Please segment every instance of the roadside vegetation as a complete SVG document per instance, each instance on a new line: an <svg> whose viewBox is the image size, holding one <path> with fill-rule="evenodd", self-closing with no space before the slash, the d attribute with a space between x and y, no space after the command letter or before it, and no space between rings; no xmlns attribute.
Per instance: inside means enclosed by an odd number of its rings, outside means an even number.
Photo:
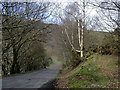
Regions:
<svg viewBox="0 0 120 90"><path fill-rule="evenodd" d="M39 70L47 67L52 62L52 58L48 55L44 45L47 41L47 36L50 33L51 29L47 30L50 25L43 23L42 20L45 19L50 16L50 13L48 13L48 16L44 16L47 12L48 9L47 8L51 7L52 4L48 2L40 2L39 6L36 2L31 3L23 2L25 3L13 2L3 2L1 3L2 5L2 76L7 76L12 74L25 73L30 71ZM41 9L42 8L44 9ZM42 12L44 13L41 13Z"/></svg>
<svg viewBox="0 0 120 90"><path fill-rule="evenodd" d="M118 38L120 37L119 33L119 29L115 29L115 31L111 33L107 32L102 40L101 44L97 45L96 44L101 42L98 41L97 43L95 42L93 42L94 44L90 46L90 43L88 47L85 47L84 52L84 57L81 58L80 55L81 54L74 51L72 51L72 55L71 59L67 60L66 63L63 64L63 67L61 73L58 75L56 80L57 84L55 84L55 87L58 88L118 88L119 86L119 80L118 82L119 74L118 75L119 58L118 60L120 53L120 43ZM99 37L99 33L97 36ZM89 42L90 41L86 42L89 43ZM85 36L84 38L86 38Z"/></svg>
<svg viewBox="0 0 120 90"><path fill-rule="evenodd" d="M58 75L57 83L56 87L59 88L118 88L118 57L113 55L105 55L101 56L103 55L94 54L92 59L90 59L78 65L76 68L69 70L68 67L64 68L61 73L61 74Z"/></svg>

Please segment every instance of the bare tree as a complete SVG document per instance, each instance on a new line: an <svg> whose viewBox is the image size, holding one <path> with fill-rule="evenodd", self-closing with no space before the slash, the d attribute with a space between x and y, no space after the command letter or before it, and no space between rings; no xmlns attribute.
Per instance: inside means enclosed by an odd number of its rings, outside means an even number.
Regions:
<svg viewBox="0 0 120 90"><path fill-rule="evenodd" d="M109 32L113 32L111 31L116 30L114 29L120 26L118 18L119 18L119 14L120 10L119 5L120 7L119 3L120 2L116 0L114 1L111 0L107 2L101 2L97 3L99 2L94 3L90 3L89 1L90 5L93 5L94 8L98 8L97 12L98 14L96 22L98 24L98 28L102 29L100 30L105 30Z"/></svg>
<svg viewBox="0 0 120 90"><path fill-rule="evenodd" d="M4 74L9 72L10 70L10 74L19 73L20 71L20 61L19 59L20 55L20 51L23 50L23 46L25 45L29 46L29 43L27 42L33 42L35 41L44 42L43 38L41 38L43 34L43 36L49 32L48 30L44 30L48 27L47 23L45 26L43 23L40 22L44 19L48 18L52 13L53 12L51 6L54 5L48 2L40 2L39 4L33 3L25 3L7 2L3 2L2 5L2 14L3 18L2 22L3 28L2 26L3 38L3 53L2 51L3 59L3 68ZM11 58L10 60L6 58ZM48 9L51 8L51 11ZM11 54L10 55L10 56L7 55ZM8 69L5 68L7 67ZM26 48L25 50L27 50Z"/></svg>

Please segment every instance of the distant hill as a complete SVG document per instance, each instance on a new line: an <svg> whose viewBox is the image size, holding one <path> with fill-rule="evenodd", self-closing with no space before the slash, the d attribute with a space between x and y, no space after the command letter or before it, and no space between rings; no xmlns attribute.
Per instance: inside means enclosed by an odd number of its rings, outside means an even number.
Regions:
<svg viewBox="0 0 120 90"><path fill-rule="evenodd" d="M56 60L61 61L63 62L64 60L65 59L63 53L64 55L64 51L66 47L65 46L62 39L63 38L62 31L64 29L63 26L62 26L55 24L50 24L49 30L50 29L51 29L51 33L47 36L48 39L46 44L44 45L46 45L46 49L50 56ZM86 30L84 32L84 47L95 45L101 45L103 40L105 37L105 36L109 35L109 32L98 31ZM68 41L69 40L65 41L68 42Z"/></svg>
<svg viewBox="0 0 120 90"><path fill-rule="evenodd" d="M101 45L103 41L103 40L105 37L106 36L110 34L109 32L97 31L87 30L86 32L85 30L84 37L84 42L85 46L90 45Z"/></svg>

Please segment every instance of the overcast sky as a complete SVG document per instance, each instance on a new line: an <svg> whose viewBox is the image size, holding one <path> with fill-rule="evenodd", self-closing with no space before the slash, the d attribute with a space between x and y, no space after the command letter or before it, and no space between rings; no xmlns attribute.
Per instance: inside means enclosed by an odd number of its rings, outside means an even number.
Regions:
<svg viewBox="0 0 120 90"><path fill-rule="evenodd" d="M8 1L15 2L27 2L25 1L30 2L30 1L33 2L44 2L42 1L48 2L46 1L57 3L61 3L60 6L60 8L57 8L55 11L57 12L61 10L60 14L61 12L62 14L62 9L63 11L65 7L69 4L73 2L76 2L77 0L1 0L3 2L7 1L8 3ZM100 12L100 8L95 7L91 6L87 6L86 9L86 15L89 15L89 20L90 18L92 22L91 23L91 24L94 23L94 17L96 17L96 16L100 19L101 23L101 24L105 25L105 23L103 19L107 19L106 18L102 16L102 15L101 13L101 18L99 14L100 14L101 10ZM111 2L111 0L86 0L84 1L94 3L103 2ZM57 23L54 21L57 21L55 17L54 16L55 15L57 14L55 13L54 12L53 16L50 17L49 20L48 18L46 22L50 22L51 23L52 22ZM78 3L81 4L83 0L78 0L80 2ZM120 0L112 0L113 1L120 1ZM116 13L114 14L113 15L113 16L118 14ZM98 11L99 13L98 15ZM107 16L107 13L106 14ZM87 21L87 18L86 19Z"/></svg>
<svg viewBox="0 0 120 90"><path fill-rule="evenodd" d="M119 12L114 11L108 12L110 11L104 10L104 12L106 15L105 17L101 10L101 8L95 7L91 5L89 6L87 6L86 9L86 17L88 14L89 18L90 19L86 18L86 22L87 20L91 20L91 26L93 22L94 26L94 28L100 30L102 30L106 31L104 30L109 31L107 30L111 31L115 29L116 27L115 23L112 21L111 20L110 18L109 18L110 13L111 15L115 20L115 18L118 19L115 17L119 17L117 16L118 14L117 13ZM50 0L48 1L59 3L57 2L61 3L61 7L64 9L68 3L71 3L77 1L77 0ZM118 1L120 0L118 0L86 0L84 1L89 2L97 4L100 2L108 2L115 1L113 2ZM93 21L97 18L96 17L100 20L99 21L97 24L99 24L99 26L95 25L96 24L95 21ZM80 4L81 4L83 0L78 0L79 3ZM103 26L102 28L100 27ZM107 15L108 17L106 17Z"/></svg>
<svg viewBox="0 0 120 90"><path fill-rule="evenodd" d="M56 3L60 3L60 8L57 8L57 12L58 12L62 13L65 8L68 4L76 2L77 0L45 0L43 1L48 1ZM87 6L86 9L86 17L88 14L90 18L89 19L91 18L91 20L93 16L94 17L98 15L98 12L97 14L96 9L99 9L97 8L94 7L94 8L91 6ZM55 22L53 23L57 23L54 21L57 21L53 19L56 19L51 16L49 19L50 20L45 21L47 22L50 21L48 22L53 21ZM86 2L96 2L96 0L86 0ZM78 0L78 1L79 5L83 6L81 5L83 0ZM42 0L38 0L40 1ZM99 1L101 1L99 0L97 0ZM101 0L102 1L104 0ZM82 11L81 10L81 12L82 12ZM56 14L55 13L55 15L56 15Z"/></svg>

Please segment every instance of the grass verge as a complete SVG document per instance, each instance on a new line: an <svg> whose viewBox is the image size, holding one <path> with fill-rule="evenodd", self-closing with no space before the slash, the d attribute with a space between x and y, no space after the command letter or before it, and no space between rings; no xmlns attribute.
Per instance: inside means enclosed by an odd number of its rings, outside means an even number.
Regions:
<svg viewBox="0 0 120 90"><path fill-rule="evenodd" d="M73 70L70 71L57 77L58 79L58 88L64 88L62 87L69 88L118 88L118 58L117 56L107 55L94 55L94 58L85 62L83 65L83 63L81 64Z"/></svg>

